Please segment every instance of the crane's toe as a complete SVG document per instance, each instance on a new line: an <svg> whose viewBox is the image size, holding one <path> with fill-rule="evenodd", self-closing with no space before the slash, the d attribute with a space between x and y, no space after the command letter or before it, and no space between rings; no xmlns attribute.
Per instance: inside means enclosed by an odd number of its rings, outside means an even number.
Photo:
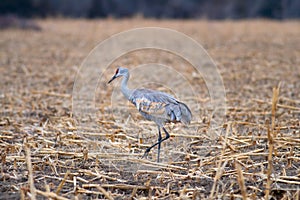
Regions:
<svg viewBox="0 0 300 200"><path fill-rule="evenodd" d="M151 149L151 147L150 147L146 149L142 157L143 158L147 158L148 155Z"/></svg>

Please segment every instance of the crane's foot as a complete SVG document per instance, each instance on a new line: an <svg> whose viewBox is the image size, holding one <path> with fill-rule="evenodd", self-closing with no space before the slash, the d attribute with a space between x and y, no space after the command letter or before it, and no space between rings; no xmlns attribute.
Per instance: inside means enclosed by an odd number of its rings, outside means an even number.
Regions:
<svg viewBox="0 0 300 200"><path fill-rule="evenodd" d="M143 158L147 158L147 157L149 153L152 148L153 147L150 147L146 149L142 157ZM160 157L158 152L157 162L159 163L160 161ZM160 152L160 151L159 150L159 152Z"/></svg>
<svg viewBox="0 0 300 200"><path fill-rule="evenodd" d="M142 157L143 158L147 158L148 155L151 149L152 148L147 148L144 153Z"/></svg>

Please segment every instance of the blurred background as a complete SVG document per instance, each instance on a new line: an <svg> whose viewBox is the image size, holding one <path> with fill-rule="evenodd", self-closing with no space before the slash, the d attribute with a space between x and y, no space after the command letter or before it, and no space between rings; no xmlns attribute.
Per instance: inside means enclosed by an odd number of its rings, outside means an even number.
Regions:
<svg viewBox="0 0 300 200"><path fill-rule="evenodd" d="M183 19L192 18L221 19L233 19L256 18L287 19L300 18L300 0L212 0L154 0L150 1L142 0L63 0L0 0L0 11L1 15L12 15L29 18L33 17L37 18L52 17L74 17L87 18L110 17L116 17L114 18L141 16L147 18L179 18Z"/></svg>

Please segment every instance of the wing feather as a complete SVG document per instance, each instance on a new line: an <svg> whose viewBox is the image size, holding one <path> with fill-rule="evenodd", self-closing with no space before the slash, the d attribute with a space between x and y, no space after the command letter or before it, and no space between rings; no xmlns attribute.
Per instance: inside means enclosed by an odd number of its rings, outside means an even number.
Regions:
<svg viewBox="0 0 300 200"><path fill-rule="evenodd" d="M181 113L179 104L180 104L173 96L162 92L145 89L136 89L132 94L130 98L130 100L136 107L142 115L148 119L152 120L175 121L180 121L181 119Z"/></svg>

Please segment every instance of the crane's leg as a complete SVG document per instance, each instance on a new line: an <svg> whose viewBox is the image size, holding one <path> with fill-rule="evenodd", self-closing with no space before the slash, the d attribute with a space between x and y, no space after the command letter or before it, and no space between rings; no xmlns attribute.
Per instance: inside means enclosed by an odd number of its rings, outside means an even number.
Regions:
<svg viewBox="0 0 300 200"><path fill-rule="evenodd" d="M151 149L157 145L158 145L158 157L157 162L159 162L160 155L160 151L161 143L169 138L170 136L169 134L163 126L162 128L164 131L166 135L166 137L162 139L161 134L160 127L158 128L159 130L159 135L158 142L147 148L143 156L142 157L142 158L147 157L147 156Z"/></svg>
<svg viewBox="0 0 300 200"><path fill-rule="evenodd" d="M157 158L157 162L159 162L160 158L160 151L162 139L160 128L158 125L159 136L158 134L158 149Z"/></svg>

